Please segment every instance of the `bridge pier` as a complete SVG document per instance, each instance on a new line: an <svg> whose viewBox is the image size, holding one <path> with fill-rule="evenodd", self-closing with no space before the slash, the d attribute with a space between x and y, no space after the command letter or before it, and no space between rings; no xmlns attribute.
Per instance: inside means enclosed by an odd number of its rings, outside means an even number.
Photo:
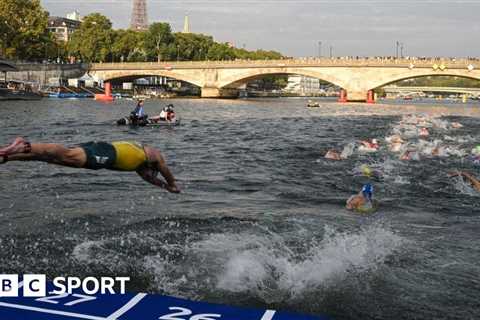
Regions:
<svg viewBox="0 0 480 320"><path fill-rule="evenodd" d="M224 88L206 87L202 87L201 90L201 97L204 98L237 98L239 95L239 91L238 89L230 88Z"/></svg>
<svg viewBox="0 0 480 320"><path fill-rule="evenodd" d="M375 103L375 99L373 90L364 91L356 90L351 90L341 89L340 91L340 95L338 101L338 102L342 103L349 102L358 102Z"/></svg>
<svg viewBox="0 0 480 320"><path fill-rule="evenodd" d="M372 103L372 102L368 100L368 91L347 91L346 97L346 101L351 102L367 102ZM372 98L373 100L373 96L372 94Z"/></svg>

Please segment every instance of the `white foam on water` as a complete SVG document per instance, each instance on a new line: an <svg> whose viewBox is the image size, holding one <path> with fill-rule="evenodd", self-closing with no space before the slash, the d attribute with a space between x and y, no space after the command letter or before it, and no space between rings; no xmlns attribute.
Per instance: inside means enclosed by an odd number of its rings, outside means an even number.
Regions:
<svg viewBox="0 0 480 320"><path fill-rule="evenodd" d="M340 155L342 159L346 159L350 157L353 154L355 146L355 143L351 142L346 145Z"/></svg>
<svg viewBox="0 0 480 320"><path fill-rule="evenodd" d="M75 246L73 250L72 255L77 261L84 263L91 262L93 257L95 256L94 251L97 249L101 249L101 245L103 244L103 241L85 241Z"/></svg>
<svg viewBox="0 0 480 320"><path fill-rule="evenodd" d="M163 292L180 297L184 296L184 293L181 289L188 281L185 275L179 275L174 273L175 265L166 258L160 255L153 256L147 256L143 259L142 263L142 267L151 275L153 275L155 288ZM193 286L193 283L190 283L190 286Z"/></svg>
<svg viewBox="0 0 480 320"><path fill-rule="evenodd" d="M410 180L407 178L400 176L396 176L393 182L393 183L398 184L410 184Z"/></svg>
<svg viewBox="0 0 480 320"><path fill-rule="evenodd" d="M217 289L233 292L249 292L268 302L281 301L286 298L295 298L323 287L328 286L336 281L340 281L353 272L359 273L377 268L404 243L403 239L389 230L377 225L371 225L355 233L339 233L327 227L324 238L318 243L310 245L309 249L304 254L298 255L292 252L286 244L268 235L264 237L250 234L227 234L213 235L208 239L197 244L197 248L209 251L224 259L223 271L218 276Z"/></svg>

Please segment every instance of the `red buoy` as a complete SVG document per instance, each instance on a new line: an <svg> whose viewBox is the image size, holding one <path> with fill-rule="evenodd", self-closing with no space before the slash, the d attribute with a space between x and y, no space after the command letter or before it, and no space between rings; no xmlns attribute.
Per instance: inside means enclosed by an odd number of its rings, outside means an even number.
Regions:
<svg viewBox="0 0 480 320"><path fill-rule="evenodd" d="M367 101L365 102L372 104L376 103L375 102L374 92L373 90L369 90L367 94Z"/></svg>
<svg viewBox="0 0 480 320"><path fill-rule="evenodd" d="M340 91L340 96L338 102L344 103L347 102L347 94L346 90L342 89Z"/></svg>
<svg viewBox="0 0 480 320"><path fill-rule="evenodd" d="M103 94L95 94L95 100L104 101L113 101L114 99L111 92L111 84L110 82L106 82L104 83L105 93Z"/></svg>

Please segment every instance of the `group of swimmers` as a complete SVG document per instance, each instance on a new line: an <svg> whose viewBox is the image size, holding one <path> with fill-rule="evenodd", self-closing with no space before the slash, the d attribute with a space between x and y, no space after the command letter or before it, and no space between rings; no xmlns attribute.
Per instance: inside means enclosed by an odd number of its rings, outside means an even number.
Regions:
<svg viewBox="0 0 480 320"><path fill-rule="evenodd" d="M71 147L66 147L60 144L42 143L31 143L18 136L11 144L0 149L0 165L9 161L40 161L69 167L90 169L92 170L105 169L121 171L134 171L147 182L173 193L181 192L160 151L152 147L129 141L105 142L90 142ZM451 123L435 118L411 115L403 117L399 124L393 128L393 135L384 138L390 152L397 154L400 160L419 160L422 153L430 156L463 155L462 152L441 145L438 141L430 142L424 139L431 135L428 128L439 127L457 129L463 126L456 122ZM378 204L373 197L373 184L365 184L359 193L349 198L347 202L346 208L360 212L371 212L376 210ZM324 158L335 160L347 159L354 152L355 144L351 143L340 153L334 150L329 150ZM377 152L381 146L377 139L359 141L358 152ZM471 184L474 189L480 192L480 181L468 172L453 172L448 175L454 177L461 177ZM476 146L467 158L480 163L480 146ZM135 115L141 117L143 113L143 101L136 106ZM365 165L362 170L366 176L371 176L371 170ZM406 140L415 137L420 138L419 143L415 144ZM162 175L165 181L158 178L158 172ZM168 117L168 106L163 114Z"/></svg>
<svg viewBox="0 0 480 320"><path fill-rule="evenodd" d="M442 140L438 139L431 141L427 140L431 135L430 130L437 129L459 129L464 126L458 122L449 122L438 118L421 115L408 115L403 117L397 125L393 127L392 134L384 139L389 152L397 156L399 160L406 161L417 161L424 157L437 157L458 156L472 162L473 164L480 165L480 145L469 151L458 149L451 146L444 145ZM380 145L378 139L363 140L358 142L358 148L356 143L350 143L340 152L333 149L328 150L325 156L326 159L335 160L342 160L346 159L352 155L356 146L359 153L374 153L379 151ZM345 208L360 212L367 212L374 211L377 204L373 199L373 187L369 184L363 186L362 190L357 195L350 197ZM460 177L466 181L476 190L480 192L480 181L468 172L453 172L448 174L451 177ZM371 170L367 165L363 165L361 170L364 175L371 176ZM445 140L454 140L454 138L445 135Z"/></svg>

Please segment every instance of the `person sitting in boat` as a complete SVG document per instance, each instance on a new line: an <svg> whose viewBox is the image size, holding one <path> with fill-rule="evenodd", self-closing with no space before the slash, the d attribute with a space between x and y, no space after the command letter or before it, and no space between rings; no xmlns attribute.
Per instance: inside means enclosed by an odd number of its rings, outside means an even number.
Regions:
<svg viewBox="0 0 480 320"><path fill-rule="evenodd" d="M167 107L166 118L167 121L171 122L175 121L175 116L174 106L171 104L170 103Z"/></svg>
<svg viewBox="0 0 480 320"><path fill-rule="evenodd" d="M166 107L164 107L158 116L150 117L149 120L155 122L153 123L157 123L161 121L166 121L171 122L175 121L175 113L172 105L171 104Z"/></svg>
<svg viewBox="0 0 480 320"><path fill-rule="evenodd" d="M166 120L167 116L167 107L164 107L157 118L159 119L157 120L162 120L162 121Z"/></svg>
<svg viewBox="0 0 480 320"><path fill-rule="evenodd" d="M143 104L144 106L144 102L143 100L139 100L137 104L135 109L131 112L131 117L132 123L136 124L137 123L146 122L148 116L145 114Z"/></svg>

